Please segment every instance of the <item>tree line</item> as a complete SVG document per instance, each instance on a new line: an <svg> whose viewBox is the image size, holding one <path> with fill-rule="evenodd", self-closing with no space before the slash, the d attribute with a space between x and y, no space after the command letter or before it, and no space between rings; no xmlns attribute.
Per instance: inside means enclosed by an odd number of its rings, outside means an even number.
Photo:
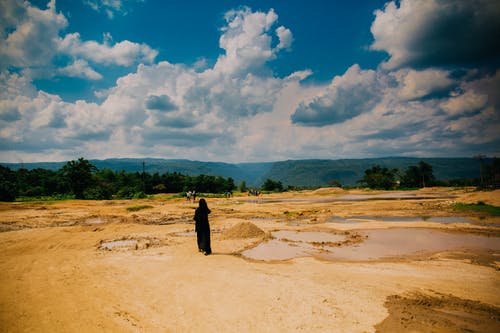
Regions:
<svg viewBox="0 0 500 333"><path fill-rule="evenodd" d="M219 193L230 192L235 188L234 179L207 175L189 176L175 172L162 174L156 173L115 171L105 168L100 170L83 157L77 160L70 161L57 171L38 168L31 170L22 168L14 171L7 167L0 165L0 201L12 201L20 197L35 197L50 196L56 198L92 199L99 200L117 198L122 199L141 198L149 194L164 193L180 193L194 190L200 193Z"/></svg>
<svg viewBox="0 0 500 333"><path fill-rule="evenodd" d="M460 179L444 181L437 180L434 175L432 166L424 161L420 161L418 165L406 167L406 170L390 169L383 167L379 165L375 165L365 171L363 178L358 181L359 184L375 189L393 189L397 187L402 188L421 188L431 186L476 186L482 189L496 189L500 187L500 159L494 157L491 164L485 165L481 163L480 170L480 179Z"/></svg>

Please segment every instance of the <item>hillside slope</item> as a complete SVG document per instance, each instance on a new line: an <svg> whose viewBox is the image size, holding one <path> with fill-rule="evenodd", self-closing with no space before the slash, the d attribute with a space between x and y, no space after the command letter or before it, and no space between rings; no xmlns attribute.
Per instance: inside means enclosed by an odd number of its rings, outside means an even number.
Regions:
<svg viewBox="0 0 500 333"><path fill-rule="evenodd" d="M291 185L305 187L325 186L331 181L337 181L344 185L355 185L357 181L363 177L365 170L375 165L403 171L410 165L417 165L422 160L431 165L433 169L435 177L440 180L447 180L461 178L479 178L479 162L472 158L423 158L387 157L384 158L324 160L293 160L274 162L252 163L241 163L235 164L220 162L206 162L176 159L155 159L151 158L141 159L128 158L122 159L90 160L93 165L100 169L106 168L116 171L141 172L156 173L176 172L192 176L201 174L233 178L237 185L244 181L251 187L259 187L267 178L280 181L285 185ZM44 162L42 163L3 163L1 164L15 170L23 167L29 169L42 168L46 169L57 170L63 166L66 162Z"/></svg>

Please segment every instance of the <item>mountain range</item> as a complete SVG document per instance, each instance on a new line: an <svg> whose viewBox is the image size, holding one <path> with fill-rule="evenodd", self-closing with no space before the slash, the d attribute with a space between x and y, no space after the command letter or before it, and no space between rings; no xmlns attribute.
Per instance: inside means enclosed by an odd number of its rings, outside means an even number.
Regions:
<svg viewBox="0 0 500 333"><path fill-rule="evenodd" d="M88 160L99 169L106 168L117 171L158 173L175 172L192 176L201 174L233 178L237 185L244 181L251 187L258 187L267 179L282 182L284 186L291 185L301 187L311 187L324 186L333 181L339 182L343 185L355 185L357 181L363 177L365 170L375 165L403 171L409 166L417 165L421 160L431 165L436 179L445 180L464 178L474 179L480 177L480 162L473 158L426 158L404 157L386 157L384 158L354 159L341 159L333 160L323 159L291 160L272 162L240 163L207 162L177 159L170 159L148 158L143 159L125 158L117 158L101 160ZM1 164L14 170L21 168L31 169L40 168L54 170L60 169L67 162L40 162L36 163L0 163Z"/></svg>

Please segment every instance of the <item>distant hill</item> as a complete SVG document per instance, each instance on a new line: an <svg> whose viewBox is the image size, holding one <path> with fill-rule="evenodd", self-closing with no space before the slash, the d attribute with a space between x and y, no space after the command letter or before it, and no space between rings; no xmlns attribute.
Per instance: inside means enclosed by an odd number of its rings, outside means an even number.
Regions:
<svg viewBox="0 0 500 333"><path fill-rule="evenodd" d="M219 162L206 162L176 159L155 159L151 158L141 159L126 158L122 159L90 160L93 165L100 169L107 168L115 171L142 172L144 163L144 170L149 173L155 173L176 172L192 176L201 174L234 178L236 185L245 180L249 187L258 187L268 178L281 182L285 185L291 185L305 187L325 186L330 181L334 180L338 181L343 185L355 185L358 180L363 177L364 171L374 165L378 165L392 169L404 170L411 165L416 165L422 160L431 165L437 180L447 180L461 178L479 178L479 162L472 158L423 158L387 157L384 158L324 160L315 159L307 160L292 160L275 162L253 163L239 163L235 164ZM0 163L9 168L16 170L22 167L29 169L41 168L53 170L59 170L66 162L43 162L39 163Z"/></svg>

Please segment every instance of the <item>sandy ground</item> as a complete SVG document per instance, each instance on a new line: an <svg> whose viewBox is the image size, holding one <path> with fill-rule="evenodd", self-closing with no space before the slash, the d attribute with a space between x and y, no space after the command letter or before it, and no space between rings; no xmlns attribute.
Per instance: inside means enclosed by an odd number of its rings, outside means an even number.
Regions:
<svg viewBox="0 0 500 333"><path fill-rule="evenodd" d="M496 250L479 251L467 250L432 253L373 261L355 262L330 261L309 256L283 261L259 261L246 259L240 252L270 238L269 233L278 230L329 230L337 233L396 227L396 223L372 220L362 223L333 223L331 217L382 216L468 217L474 223L397 222L397 227L423 227L486 235L500 239L500 219L483 213L456 211L451 207L454 202L475 203L479 201L500 206L500 191L488 192L431 188L404 194L405 199L395 200L393 192L329 189L265 195L260 198L244 196L226 199L210 198L213 256L204 256L197 251L192 218L196 204L167 196L133 201L75 201L20 203L0 203L0 265L0 332L347 332L500 332L500 253ZM234 226L247 221L266 232L264 237L234 237ZM126 207L148 205L152 207L130 213ZM124 241L133 245L112 247L113 241ZM359 200L359 195L370 196L370 200ZM233 237L225 237L231 229Z"/></svg>

